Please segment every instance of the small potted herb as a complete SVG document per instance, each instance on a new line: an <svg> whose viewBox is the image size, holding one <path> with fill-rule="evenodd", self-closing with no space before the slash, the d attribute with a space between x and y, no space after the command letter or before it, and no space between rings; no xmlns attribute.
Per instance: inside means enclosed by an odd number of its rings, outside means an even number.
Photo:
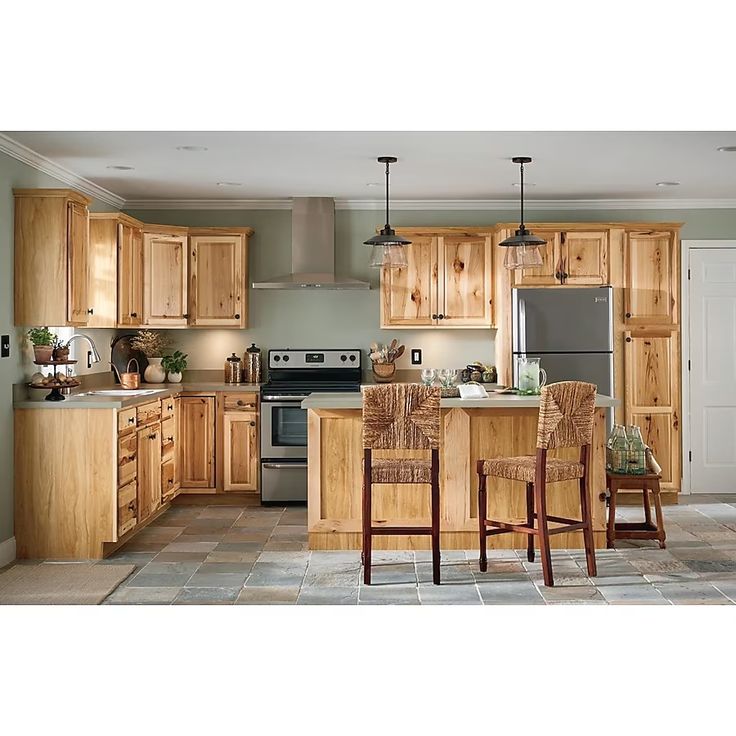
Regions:
<svg viewBox="0 0 736 736"><path fill-rule="evenodd" d="M65 342L57 337L54 338L52 357L54 361L67 361L69 358L70 350L70 346L69 342Z"/></svg>
<svg viewBox="0 0 736 736"><path fill-rule="evenodd" d="M48 327L36 327L28 330L28 337L33 345L34 353L34 361L39 364L44 363L48 363L52 360L52 355L56 338L54 334L50 331Z"/></svg>
<svg viewBox="0 0 736 736"><path fill-rule="evenodd" d="M188 354L184 354L177 350L171 355L164 356L161 363L162 367L168 374L168 382L174 383L178 383L182 381L182 372L187 368L187 360Z"/></svg>

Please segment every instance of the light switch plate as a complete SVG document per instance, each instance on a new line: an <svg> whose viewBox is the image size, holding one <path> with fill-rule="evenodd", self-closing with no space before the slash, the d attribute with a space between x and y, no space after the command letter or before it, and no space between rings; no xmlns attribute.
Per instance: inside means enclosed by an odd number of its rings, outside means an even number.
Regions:
<svg viewBox="0 0 736 736"><path fill-rule="evenodd" d="M3 358L10 357L10 334L6 335L2 335L0 338L0 357Z"/></svg>
<svg viewBox="0 0 736 736"><path fill-rule="evenodd" d="M411 365L422 365L422 349L411 349Z"/></svg>

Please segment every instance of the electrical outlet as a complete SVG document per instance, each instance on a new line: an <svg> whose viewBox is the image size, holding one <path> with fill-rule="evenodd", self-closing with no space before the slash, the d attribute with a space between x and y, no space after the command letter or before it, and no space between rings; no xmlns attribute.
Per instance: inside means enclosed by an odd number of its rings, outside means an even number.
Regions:
<svg viewBox="0 0 736 736"><path fill-rule="evenodd" d="M6 335L2 335L0 338L0 357L5 358L10 357L10 334Z"/></svg>
<svg viewBox="0 0 736 736"><path fill-rule="evenodd" d="M91 370L92 364L92 357L93 355L91 350L87 352L87 368Z"/></svg>
<svg viewBox="0 0 736 736"><path fill-rule="evenodd" d="M422 349L411 349L411 365L422 365Z"/></svg>

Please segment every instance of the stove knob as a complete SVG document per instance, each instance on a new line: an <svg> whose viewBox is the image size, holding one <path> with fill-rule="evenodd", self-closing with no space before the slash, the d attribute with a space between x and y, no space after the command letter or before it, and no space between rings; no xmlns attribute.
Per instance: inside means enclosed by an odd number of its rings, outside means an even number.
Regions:
<svg viewBox="0 0 736 736"><path fill-rule="evenodd" d="M354 362L356 360L356 356L354 355L350 355L349 358L351 362Z"/></svg>
<svg viewBox="0 0 736 736"><path fill-rule="evenodd" d="M340 360L343 362L345 362L347 360L347 356L343 354L343 355L340 356Z"/></svg>
<svg viewBox="0 0 736 736"><path fill-rule="evenodd" d="M284 355L283 357L283 361L286 362L290 361L289 360L289 355Z"/></svg>
<svg viewBox="0 0 736 736"><path fill-rule="evenodd" d="M279 362L281 358L280 357L279 355L274 355L273 358L274 362Z"/></svg>

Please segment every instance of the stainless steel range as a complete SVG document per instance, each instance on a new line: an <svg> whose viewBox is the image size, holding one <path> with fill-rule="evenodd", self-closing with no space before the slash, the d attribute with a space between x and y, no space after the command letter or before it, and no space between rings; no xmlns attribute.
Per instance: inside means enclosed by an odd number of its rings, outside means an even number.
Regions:
<svg viewBox="0 0 736 736"><path fill-rule="evenodd" d="M268 351L268 381L261 389L261 499L263 503L307 502L307 411L300 406L303 399L313 392L351 392L360 390L361 376L361 353L359 348L347 349L306 350L282 349Z"/></svg>

